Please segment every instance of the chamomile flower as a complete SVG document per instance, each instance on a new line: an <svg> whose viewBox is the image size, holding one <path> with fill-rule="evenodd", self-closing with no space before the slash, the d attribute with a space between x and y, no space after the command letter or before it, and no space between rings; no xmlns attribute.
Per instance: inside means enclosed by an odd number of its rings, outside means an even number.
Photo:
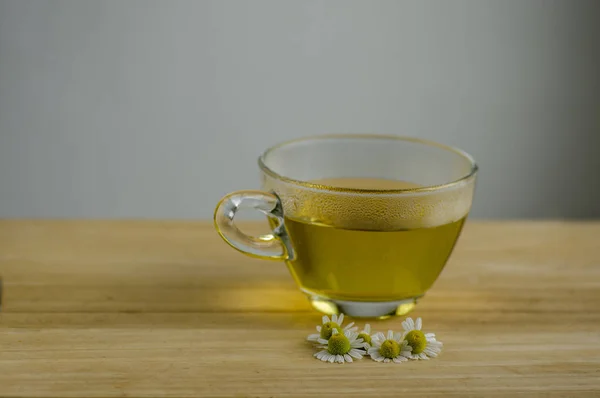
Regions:
<svg viewBox="0 0 600 398"><path fill-rule="evenodd" d="M312 334L307 337L307 340L313 342L317 342L319 339L328 340L332 335L333 330L336 330L342 334L347 331L353 331L357 330L357 327L353 327L354 322L350 323L346 327L342 328L341 326L344 319L344 314L340 314L339 317L335 314L333 314L330 321L328 316L324 315L322 318L322 325L316 326L316 330L320 333Z"/></svg>
<svg viewBox="0 0 600 398"><path fill-rule="evenodd" d="M380 332L372 336L372 346L368 349L368 353L374 361L381 362L392 362L399 363L407 361L411 352L411 348L406 341L402 340L402 333L395 333L391 330L389 330L387 336Z"/></svg>
<svg viewBox="0 0 600 398"><path fill-rule="evenodd" d="M357 359L361 359L366 353L363 347L363 340L359 338L357 333L347 329L343 334L338 332L338 330L334 328L330 337L328 340L321 338L318 339L319 346L322 350L314 354L315 357L320 360L326 362L335 363L353 362L353 358Z"/></svg>
<svg viewBox="0 0 600 398"><path fill-rule="evenodd" d="M422 320L419 316L414 322L409 316L402 324L404 331L403 338L412 349L409 358L412 359L421 359L425 360L437 357L441 350L443 345L442 342L437 341L434 333L424 333L421 331L422 325Z"/></svg>
<svg viewBox="0 0 600 398"><path fill-rule="evenodd" d="M370 348L371 346L372 341L371 330L370 324L365 324L365 325L362 331L358 333L358 338L362 338L366 349Z"/></svg>

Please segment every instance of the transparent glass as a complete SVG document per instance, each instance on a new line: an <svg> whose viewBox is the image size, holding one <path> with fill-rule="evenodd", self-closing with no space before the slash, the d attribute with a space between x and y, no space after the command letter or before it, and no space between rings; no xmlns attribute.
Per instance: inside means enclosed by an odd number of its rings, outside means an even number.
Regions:
<svg viewBox="0 0 600 398"><path fill-rule="evenodd" d="M477 170L477 166L472 157L461 150L436 143L407 137L368 135L331 135L306 138L281 144L268 149L259 159L262 181L262 191L238 191L225 196L215 209L215 227L224 240L237 250L253 256L285 261L300 289L307 294L314 308L329 314L342 312L357 317L378 317L407 314L434 283L444 267L459 236L472 204ZM240 208L250 208L262 212L270 221L273 233L259 237L248 236L235 227L234 218Z"/></svg>

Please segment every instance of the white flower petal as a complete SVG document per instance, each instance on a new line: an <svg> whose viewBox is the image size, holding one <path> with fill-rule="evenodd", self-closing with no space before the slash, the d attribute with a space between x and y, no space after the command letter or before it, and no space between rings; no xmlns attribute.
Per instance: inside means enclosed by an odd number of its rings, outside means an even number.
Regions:
<svg viewBox="0 0 600 398"><path fill-rule="evenodd" d="M423 353L421 353L420 355L419 353L420 359L426 360L430 359Z"/></svg>
<svg viewBox="0 0 600 398"><path fill-rule="evenodd" d="M325 315L322 318L322 323L324 324L330 322L329 317Z"/></svg>
<svg viewBox="0 0 600 398"><path fill-rule="evenodd" d="M406 320L401 323L402 327L405 331L408 331L409 327L409 325L407 321Z"/></svg>
<svg viewBox="0 0 600 398"><path fill-rule="evenodd" d="M320 334L312 334L307 337L308 342L309 341L316 342L319 340L320 336Z"/></svg>
<svg viewBox="0 0 600 398"><path fill-rule="evenodd" d="M443 343L436 341L428 341L427 344L428 347L436 348L441 349L443 347Z"/></svg>
<svg viewBox="0 0 600 398"><path fill-rule="evenodd" d="M352 339L356 339L358 336L358 334L351 330L344 330L343 333L347 338Z"/></svg>
<svg viewBox="0 0 600 398"><path fill-rule="evenodd" d="M370 348L376 349L380 349L381 345L382 344L378 341L374 340L372 340L371 346Z"/></svg>
<svg viewBox="0 0 600 398"><path fill-rule="evenodd" d="M391 361L390 358L384 358L384 363L389 363Z"/></svg>
<svg viewBox="0 0 600 398"><path fill-rule="evenodd" d="M431 351L425 350L424 353L428 356L432 358L436 358L438 355L438 353Z"/></svg>
<svg viewBox="0 0 600 398"><path fill-rule="evenodd" d="M401 343L402 341L402 333L398 332L394 333L393 339L398 343Z"/></svg>
<svg viewBox="0 0 600 398"><path fill-rule="evenodd" d="M376 352L371 355L371 357L374 359L382 359L385 357L378 352Z"/></svg>
<svg viewBox="0 0 600 398"><path fill-rule="evenodd" d="M426 333L424 334L427 340L428 339L433 339L431 338L435 339L435 333Z"/></svg>
<svg viewBox="0 0 600 398"><path fill-rule="evenodd" d="M354 322L351 322L351 323L347 325L347 326L343 328L344 331L349 330L351 330L353 325L354 325Z"/></svg>
<svg viewBox="0 0 600 398"><path fill-rule="evenodd" d="M328 359L328 362L333 363L335 362L336 357L335 355L331 355L331 353Z"/></svg>
<svg viewBox="0 0 600 398"><path fill-rule="evenodd" d="M344 359L342 355L336 355L335 360L335 362L340 363L344 363Z"/></svg>
<svg viewBox="0 0 600 398"><path fill-rule="evenodd" d="M375 361L380 362L384 361L385 358L382 356L377 357L371 356L371 358Z"/></svg>
<svg viewBox="0 0 600 398"><path fill-rule="evenodd" d="M332 316L331 314L331 321L334 323L338 323L339 326L337 314L333 314Z"/></svg>
<svg viewBox="0 0 600 398"><path fill-rule="evenodd" d="M362 358L365 353L363 350L352 349L347 353L354 358L358 359L362 359Z"/></svg>
<svg viewBox="0 0 600 398"><path fill-rule="evenodd" d="M341 325L343 322L344 318L344 314L342 312L338 317L337 321L338 325L342 326Z"/></svg>
<svg viewBox="0 0 600 398"><path fill-rule="evenodd" d="M351 348L357 348L361 349L364 348L364 347L366 343L358 342L353 342L355 343L351 343Z"/></svg>
<svg viewBox="0 0 600 398"><path fill-rule="evenodd" d="M429 344L426 348L426 350L438 353L441 352L442 348L438 346L430 345Z"/></svg>
<svg viewBox="0 0 600 398"><path fill-rule="evenodd" d="M404 362L408 360L404 357L402 356L398 356L394 358L393 357L393 362L398 363Z"/></svg>
<svg viewBox="0 0 600 398"><path fill-rule="evenodd" d="M344 357L345 361L351 363L353 362L352 358L349 354L345 354Z"/></svg>
<svg viewBox="0 0 600 398"><path fill-rule="evenodd" d="M419 316L416 320L415 325L415 329L417 330L421 330L422 326L422 318L420 317Z"/></svg>
<svg viewBox="0 0 600 398"><path fill-rule="evenodd" d="M370 334L371 330L371 328L370 324L365 324L363 331L364 333L369 334Z"/></svg>
<svg viewBox="0 0 600 398"><path fill-rule="evenodd" d="M387 337L388 341L389 340L393 339L394 335L394 332L392 330L388 330Z"/></svg>
<svg viewBox="0 0 600 398"><path fill-rule="evenodd" d="M328 340L322 339L323 338L318 338L317 341L318 343L326 345L328 344Z"/></svg>

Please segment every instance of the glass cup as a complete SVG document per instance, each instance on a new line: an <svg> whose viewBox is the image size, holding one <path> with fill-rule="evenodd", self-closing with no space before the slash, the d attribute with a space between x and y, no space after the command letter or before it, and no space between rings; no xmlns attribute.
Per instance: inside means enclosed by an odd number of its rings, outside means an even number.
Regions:
<svg viewBox="0 0 600 398"><path fill-rule="evenodd" d="M251 256L285 261L294 279L316 309L327 314L342 313L357 317L381 317L407 314L436 280L450 256L471 207L475 185L477 166L472 157L459 149L415 138L373 135L329 135L300 139L277 145L265 151L258 161L262 179L262 191L235 191L222 198L214 213L215 227L222 238L235 249ZM267 216L273 232L262 236L250 236L239 230L234 223L236 212L243 208L255 209Z"/></svg>

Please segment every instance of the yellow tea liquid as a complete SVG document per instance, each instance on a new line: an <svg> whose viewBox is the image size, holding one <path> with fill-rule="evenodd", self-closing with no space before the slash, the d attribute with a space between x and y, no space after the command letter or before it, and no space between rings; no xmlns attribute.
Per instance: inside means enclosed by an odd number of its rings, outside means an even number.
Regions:
<svg viewBox="0 0 600 398"><path fill-rule="evenodd" d="M423 228L390 230L362 230L347 228L342 229L327 224L327 220L294 219L286 217L285 224L295 250L295 259L288 262L288 266L299 285L307 292L335 299L358 301L391 301L421 296L429 289L439 275L452 251L463 226L465 218L441 225ZM407 182L373 179L344 179L315 180L319 184L341 187L371 189L393 189L412 188L418 186Z"/></svg>

